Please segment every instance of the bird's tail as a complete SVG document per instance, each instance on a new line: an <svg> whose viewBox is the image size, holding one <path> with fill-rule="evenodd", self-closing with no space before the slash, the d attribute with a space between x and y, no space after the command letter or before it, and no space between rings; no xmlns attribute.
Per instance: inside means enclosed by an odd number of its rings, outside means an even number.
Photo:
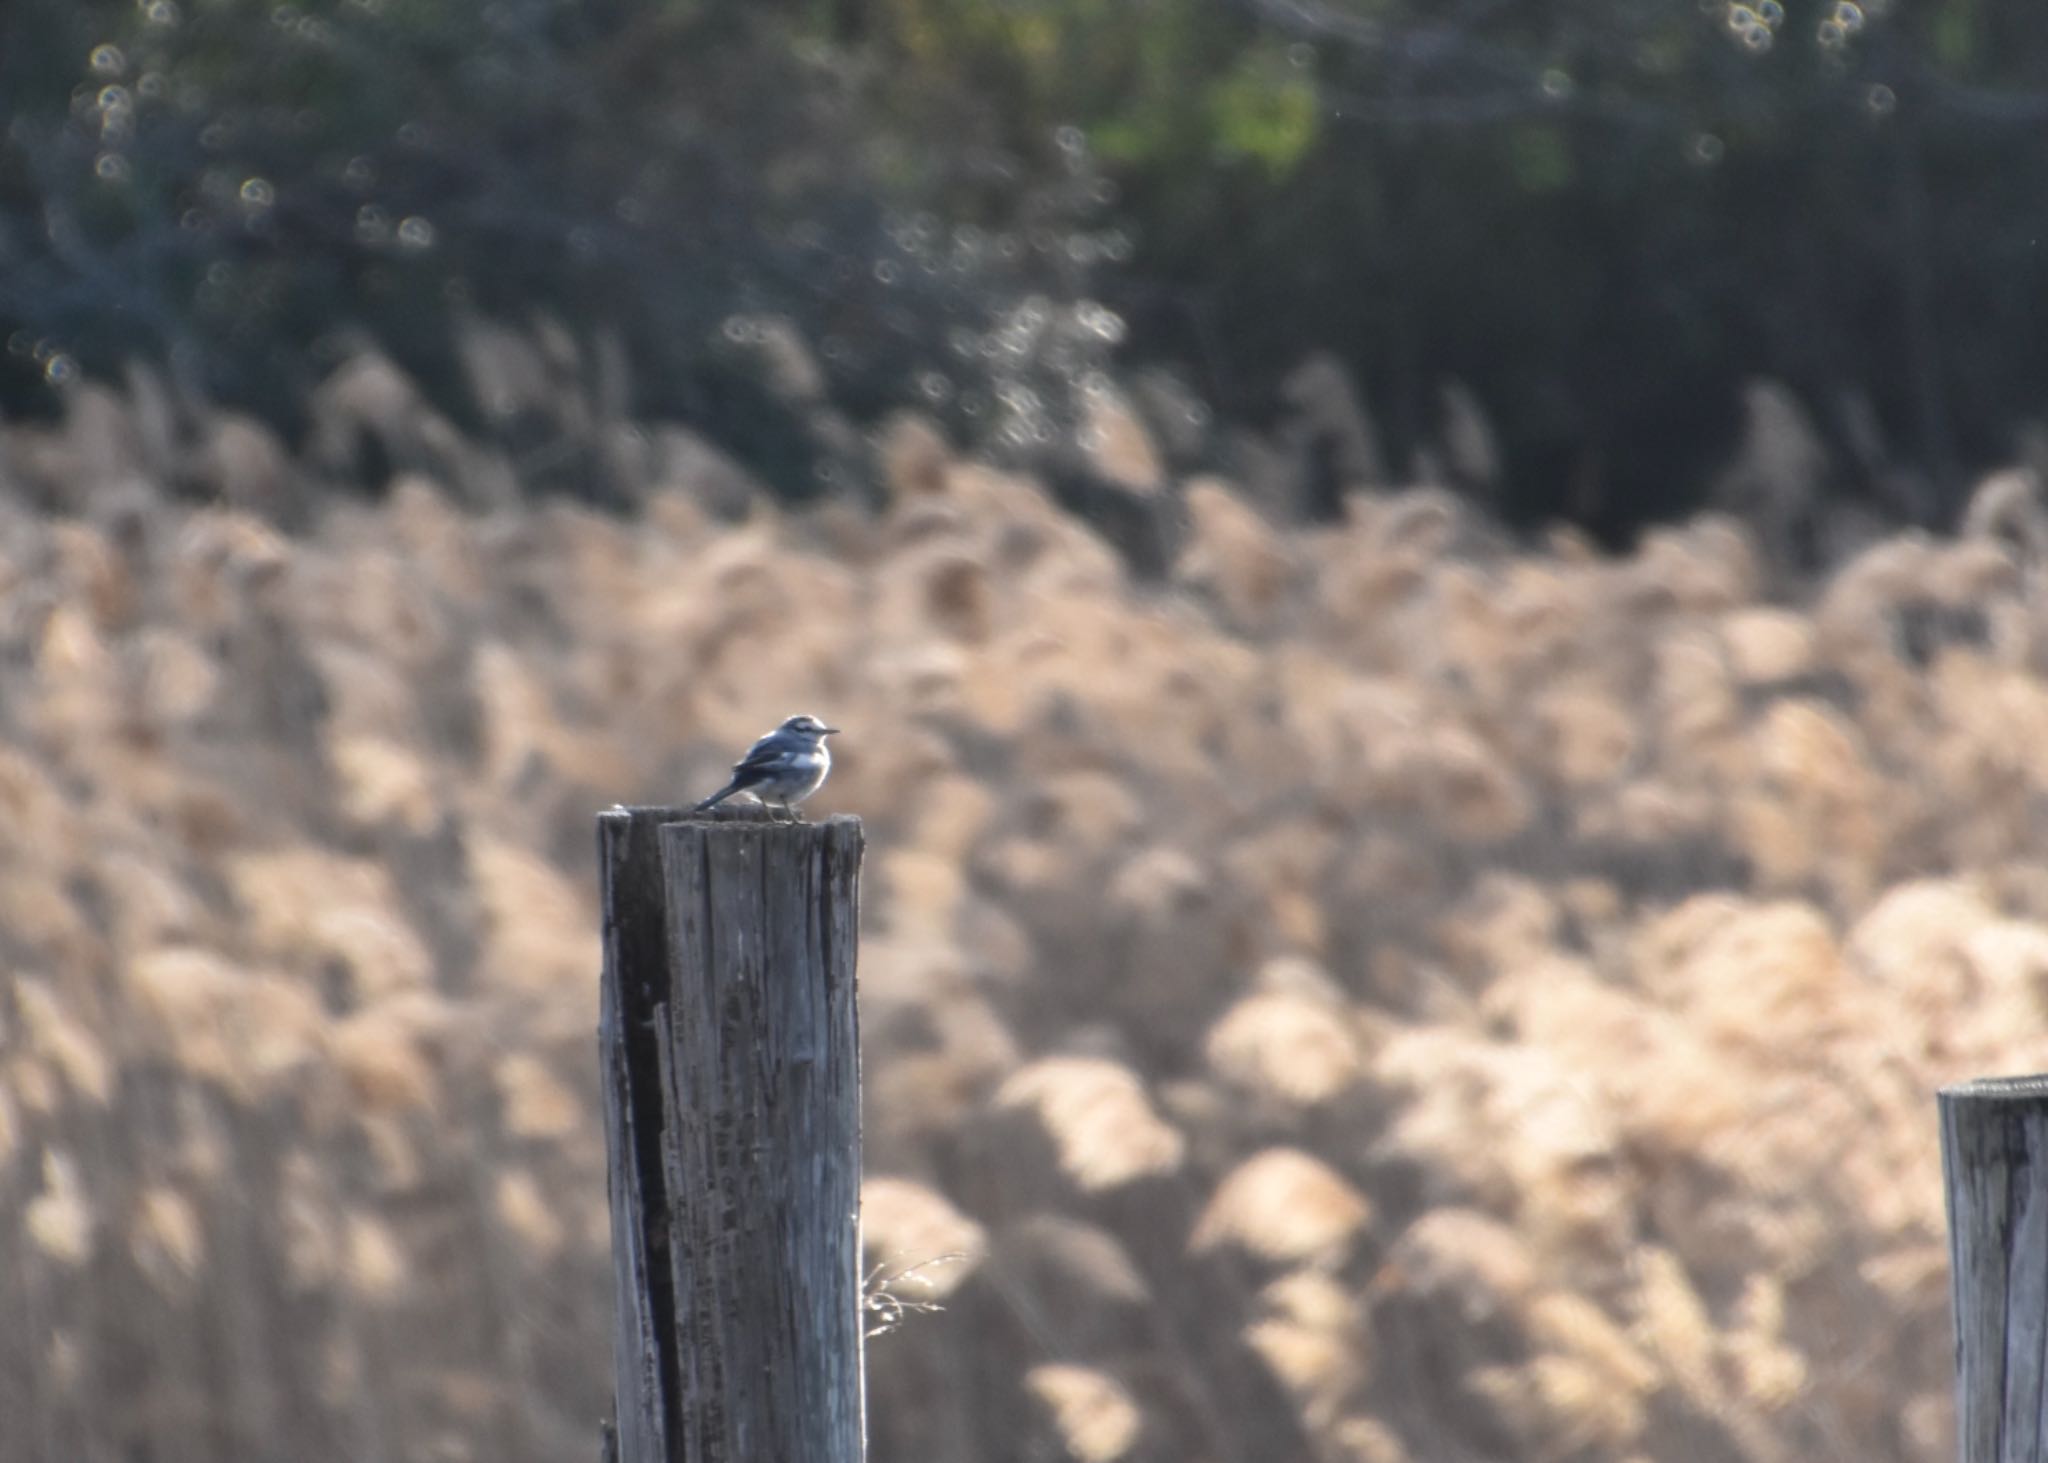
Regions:
<svg viewBox="0 0 2048 1463"><path fill-rule="evenodd" d="M722 788L693 807L692 812L702 812L710 809L740 790L740 780L735 778Z"/></svg>

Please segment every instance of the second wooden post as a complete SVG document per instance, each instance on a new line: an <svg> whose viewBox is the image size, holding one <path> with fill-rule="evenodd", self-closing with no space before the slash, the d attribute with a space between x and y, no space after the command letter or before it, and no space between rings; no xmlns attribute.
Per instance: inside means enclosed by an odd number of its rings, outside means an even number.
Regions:
<svg viewBox="0 0 2048 1463"><path fill-rule="evenodd" d="M2048 1456L2048 1076L1976 1080L1942 1089L1938 1098L1950 1239L1957 1370L1960 1463L2039 1463Z"/></svg>

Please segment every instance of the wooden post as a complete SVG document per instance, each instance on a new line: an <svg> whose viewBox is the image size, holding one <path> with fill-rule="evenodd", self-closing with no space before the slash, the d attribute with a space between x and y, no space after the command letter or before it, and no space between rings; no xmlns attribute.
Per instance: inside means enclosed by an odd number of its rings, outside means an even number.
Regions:
<svg viewBox="0 0 2048 1463"><path fill-rule="evenodd" d="M1977 1080L1942 1089L1938 1096L1952 1268L1952 1298L1957 1344L1958 1427L1961 1463L2038 1463L2048 1456L2048 1270L2048 1076Z"/></svg>
<svg viewBox="0 0 2048 1463"><path fill-rule="evenodd" d="M600 1036L618 1310L614 1342L617 1463L861 1463L864 1436L859 1236L859 1083L855 990L858 877L864 838L857 818L777 826L751 810L613 809L598 817L605 941Z"/></svg>

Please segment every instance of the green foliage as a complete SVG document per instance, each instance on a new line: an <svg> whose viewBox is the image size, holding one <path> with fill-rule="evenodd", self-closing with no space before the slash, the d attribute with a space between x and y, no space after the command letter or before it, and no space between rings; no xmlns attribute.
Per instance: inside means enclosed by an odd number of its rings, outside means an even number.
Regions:
<svg viewBox="0 0 2048 1463"><path fill-rule="evenodd" d="M1265 45L1245 53L1227 75L1209 87L1209 115L1219 154L1225 158L1240 157L1258 161L1271 179L1284 178L1302 158L1317 136L1320 108L1316 90L1275 46Z"/></svg>

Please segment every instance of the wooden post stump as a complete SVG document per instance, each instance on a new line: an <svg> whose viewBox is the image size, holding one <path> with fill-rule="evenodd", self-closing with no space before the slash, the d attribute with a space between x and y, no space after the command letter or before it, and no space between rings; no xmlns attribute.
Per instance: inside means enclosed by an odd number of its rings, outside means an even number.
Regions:
<svg viewBox="0 0 2048 1463"><path fill-rule="evenodd" d="M1938 1094L1951 1257L1952 1297L1956 1333L1958 1425L1961 1463L2039 1463L2048 1457L2048 1274L2048 1076L1978 1080L1946 1088Z"/></svg>
<svg viewBox="0 0 2048 1463"><path fill-rule="evenodd" d="M864 837L857 818L780 825L751 810L615 809L598 817L605 936L600 1035L618 1310L615 1340L618 1463L861 1463L864 1439L859 1233L859 1075L855 997L858 879Z"/></svg>

